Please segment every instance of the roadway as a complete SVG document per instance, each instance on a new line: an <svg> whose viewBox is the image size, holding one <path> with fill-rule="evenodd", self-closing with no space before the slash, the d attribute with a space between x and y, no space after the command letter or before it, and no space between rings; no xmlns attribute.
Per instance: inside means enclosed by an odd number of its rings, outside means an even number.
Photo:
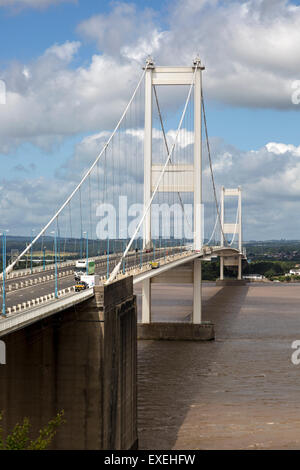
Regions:
<svg viewBox="0 0 300 470"><path fill-rule="evenodd" d="M6 281L6 308L12 307L52 293L55 291L55 279L50 280L27 286L20 287L21 281L33 281L47 275L47 276L54 275L54 268L41 273L35 273L12 279ZM58 267L58 273L61 273L72 270L72 274L61 277L58 278L58 291L75 285L74 275L75 263L73 265L66 267ZM106 257L96 261L95 273L100 276L105 276L107 273L107 260ZM140 263L140 253L131 253L126 259L126 267L131 267ZM112 271L120 257L120 254L110 256L109 271ZM154 259L153 253L143 253L143 263L148 263ZM17 282L18 288L8 292L8 286L10 285L14 286ZM182 248L174 248L173 251L175 253L179 252ZM2 297L0 303L2 308ZM158 252L156 258L159 259Z"/></svg>

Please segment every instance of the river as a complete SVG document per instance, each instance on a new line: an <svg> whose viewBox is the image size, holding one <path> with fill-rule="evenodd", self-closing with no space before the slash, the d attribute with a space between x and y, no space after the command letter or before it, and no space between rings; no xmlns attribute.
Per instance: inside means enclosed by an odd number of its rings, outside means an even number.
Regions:
<svg viewBox="0 0 300 470"><path fill-rule="evenodd" d="M246 286L226 287L216 287L212 282L203 286L203 319L215 322L216 341L203 342L138 341L138 380L139 400L138 404L140 449L300 449L300 366L291 364L292 342L300 339L300 285L251 283ZM192 306L192 286L153 285L153 321L187 321L190 317ZM141 301L140 291L137 287L139 314Z"/></svg>

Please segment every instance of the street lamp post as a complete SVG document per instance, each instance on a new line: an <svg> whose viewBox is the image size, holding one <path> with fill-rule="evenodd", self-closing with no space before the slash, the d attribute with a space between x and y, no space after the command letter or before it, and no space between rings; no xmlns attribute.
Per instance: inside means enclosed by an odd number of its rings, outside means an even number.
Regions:
<svg viewBox="0 0 300 470"><path fill-rule="evenodd" d="M109 262L109 252L110 248L109 243L109 236L107 239L107 279L109 279L109 273L110 269Z"/></svg>
<svg viewBox="0 0 300 470"><path fill-rule="evenodd" d="M88 231L82 233L85 234L86 234L86 274L87 276L89 271L88 268Z"/></svg>
<svg viewBox="0 0 300 470"><path fill-rule="evenodd" d="M43 248L43 271L45 271L45 245Z"/></svg>
<svg viewBox="0 0 300 470"><path fill-rule="evenodd" d="M2 312L2 316L6 317L6 289L5 291L6 283L6 233L7 232L3 231L3 237L2 248L3 272L3 293Z"/></svg>
<svg viewBox="0 0 300 470"><path fill-rule="evenodd" d="M54 234L54 238L55 256L55 298L58 298L58 280L57 263L57 240L56 231L54 231L50 232Z"/></svg>
<svg viewBox="0 0 300 470"><path fill-rule="evenodd" d="M83 257L83 245L82 247L83 243L83 239L82 237L83 233L81 231L80 246L80 259L84 258Z"/></svg>
<svg viewBox="0 0 300 470"><path fill-rule="evenodd" d="M125 258L123 258L123 274L125 274L126 267L125 264ZM126 246L125 240L124 239L123 246L123 251L125 250Z"/></svg>
<svg viewBox="0 0 300 470"><path fill-rule="evenodd" d="M32 246L33 238L33 234L35 230L33 228L31 231L31 240L30 257L30 265L31 275L33 272L33 244Z"/></svg>

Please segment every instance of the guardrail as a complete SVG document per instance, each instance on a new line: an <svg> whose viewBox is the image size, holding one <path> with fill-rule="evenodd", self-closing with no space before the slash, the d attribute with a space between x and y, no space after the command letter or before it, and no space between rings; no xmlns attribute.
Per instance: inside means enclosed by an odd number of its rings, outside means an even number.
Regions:
<svg viewBox="0 0 300 470"><path fill-rule="evenodd" d="M23 289L27 287L34 286L38 284L45 283L55 279L55 274L47 274L49 275L39 276L33 279L25 280L17 282L14 284L9 284L6 289L6 293L12 292L19 289ZM16 271L8 275L7 280L9 280L20 277L23 277L31 274L31 270L27 270L25 271ZM104 255L93 258L96 262L96 266L100 266L105 267L107 262L106 256ZM72 275L75 269L71 269L73 270L62 271L58 273L58 278L60 278ZM58 266L61 268L68 266L68 265L74 267L74 262L68 262L62 263ZM33 268L33 274L45 273L42 268ZM111 264L118 258L118 254L114 254L110 259ZM140 255L140 254L133 251L129 254L132 256L136 255L137 259ZM47 266L47 271L53 269L54 265L50 265L52 266ZM150 262L148 261L143 261L142 266ZM158 253L165 248L158 248L157 251ZM141 266L141 263L137 263L135 267ZM166 251L172 250L172 246L171 248L166 248ZM2 286L0 286L0 295L2 292ZM128 266L126 269L129 270Z"/></svg>
<svg viewBox="0 0 300 470"><path fill-rule="evenodd" d="M45 283L55 279L55 274L51 274L49 275L40 276L34 279L31 279L9 284L6 288L6 292L8 293L16 290L28 287L35 286L38 284ZM73 270L69 270L67 271L63 271L58 273L58 278L63 278L72 275L74 271ZM4 287L0 286L0 293L2 293L3 288Z"/></svg>
<svg viewBox="0 0 300 470"><path fill-rule="evenodd" d="M34 308L47 302L55 300L55 293L51 293L46 295L45 295L13 306L7 308L7 313L8 317L9 315L19 313L29 309ZM58 291L58 298L60 298L65 295L75 292L75 286L72 286L62 290Z"/></svg>
<svg viewBox="0 0 300 470"><path fill-rule="evenodd" d="M55 293L53 292L48 294L13 306L6 309L7 316L17 314L37 307L51 301L55 301ZM126 267L126 271L123 275L122 271L118 276L118 280L130 275L135 275L146 271L152 269L150 265L151 260L147 260L141 264L139 263ZM187 251L186 251L169 254L164 257L156 259L163 265L167 264L176 258L188 257L192 252ZM75 285L58 291L58 299L75 291ZM21 282L20 283L20 288L34 286L39 283L37 279ZM45 281L54 280L55 275L44 276ZM107 280L106 274L99 277L100 284ZM64 277L65 273L73 274L73 270L62 273L60 277ZM13 289L8 286L8 292L12 291Z"/></svg>
<svg viewBox="0 0 300 470"><path fill-rule="evenodd" d="M88 290L70 295L63 295L58 299L56 301L46 302L42 305L39 305L29 309L21 311L21 313L10 315L1 318L0 323L0 337L24 327L40 319L45 318L55 313L60 312L76 304L94 296L93 289L88 289Z"/></svg>
<svg viewBox="0 0 300 470"><path fill-rule="evenodd" d="M6 278L8 280L33 274L36 274L55 269L55 264L49 264L45 266L45 268L41 266L30 268L23 270L16 270L8 274ZM76 260L68 260L70 261L65 261L57 264L59 269L70 266L75 266ZM94 261L102 260L104 264L106 263L107 255L101 255L99 256L91 257L90 260L96 260ZM119 258L121 255L121 253L114 253L109 255L111 262L115 258ZM175 248L173 247L166 247L164 248L156 248L157 252L164 250L171 250ZM127 255L130 256L137 254L138 257L140 252L131 251Z"/></svg>

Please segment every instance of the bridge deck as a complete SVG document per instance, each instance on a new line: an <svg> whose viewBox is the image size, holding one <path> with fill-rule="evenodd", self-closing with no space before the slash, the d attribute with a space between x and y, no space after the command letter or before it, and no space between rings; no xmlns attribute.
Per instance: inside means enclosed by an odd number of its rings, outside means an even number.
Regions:
<svg viewBox="0 0 300 470"><path fill-rule="evenodd" d="M147 255L147 260L141 268L134 264L135 258L134 254L131 255L132 259L128 269L125 274L119 274L118 279L128 276L133 276L133 283L136 284L146 279L155 277L167 271L183 265L199 258L206 260L218 255L229 256L240 254L236 249L224 247L204 247L201 251L197 252L191 251L176 253L165 258L164 255L155 259L161 263L158 269L152 269L149 263L153 254ZM81 302L93 296L93 288L81 293L74 293L67 294L62 298L49 300L46 304L38 305L26 306L24 310L15 313L11 313L12 308L9 307L10 314L5 318L0 318L0 337L12 331L25 327L29 324L56 313ZM38 285L34 287L36 291L41 291L41 287L53 295L54 287L54 280L49 281L42 287ZM62 282L65 287L71 287L74 283L73 274L69 274ZM104 274L106 270L106 263L104 259L98 260L100 273ZM28 286L20 290L22 292L27 289L27 296L34 298L30 292L35 292ZM11 295L19 295L23 297L24 293L21 294L12 292ZM67 269L64 265L62 269ZM104 275L102 282L104 282Z"/></svg>

